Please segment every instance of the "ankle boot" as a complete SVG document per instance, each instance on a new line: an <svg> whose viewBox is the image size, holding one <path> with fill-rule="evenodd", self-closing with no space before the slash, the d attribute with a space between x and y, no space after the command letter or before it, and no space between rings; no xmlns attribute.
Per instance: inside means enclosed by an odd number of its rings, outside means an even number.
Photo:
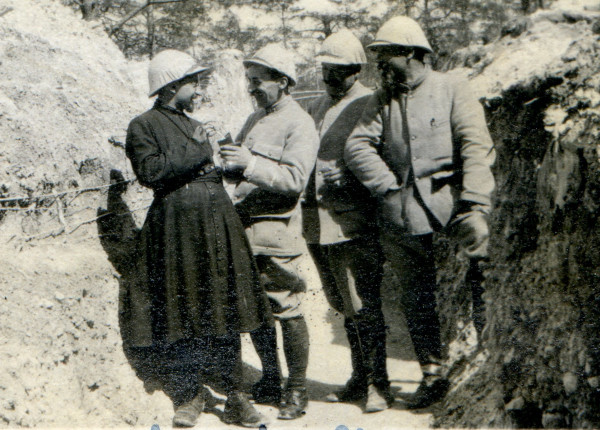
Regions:
<svg viewBox="0 0 600 430"><path fill-rule="evenodd" d="M175 408L175 412L173 420L173 427L193 427L195 426L200 415L204 410L207 398L210 395L206 389L207 388L202 387L199 393L191 400L180 405Z"/></svg>
<svg viewBox="0 0 600 430"><path fill-rule="evenodd" d="M367 400L365 406L365 412L370 413L379 412L391 407L394 401L394 398L389 389L389 387L378 387L372 383L368 388Z"/></svg>
<svg viewBox="0 0 600 430"><path fill-rule="evenodd" d="M268 424L266 418L255 409L249 401L246 395L240 392L235 392L228 395L225 406L223 416L223 421L227 424L235 424L247 427L256 428Z"/></svg>
<svg viewBox="0 0 600 430"><path fill-rule="evenodd" d="M305 410L308 404L308 396L305 388L299 389L286 389L279 411L278 419L289 420L297 419L305 414Z"/></svg>

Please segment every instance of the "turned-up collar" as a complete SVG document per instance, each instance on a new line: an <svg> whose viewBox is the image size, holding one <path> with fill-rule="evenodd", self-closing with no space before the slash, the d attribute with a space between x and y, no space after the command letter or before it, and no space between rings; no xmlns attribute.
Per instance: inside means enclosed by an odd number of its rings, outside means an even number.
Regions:
<svg viewBox="0 0 600 430"><path fill-rule="evenodd" d="M408 93L414 91L426 78L431 72L431 68L429 65L425 65L423 72L418 78L410 82L404 83L399 84L399 88L398 92L401 94Z"/></svg>
<svg viewBox="0 0 600 430"><path fill-rule="evenodd" d="M271 106L264 108L265 114L266 115L268 115L274 112L277 112L289 105L293 99L291 95L285 94L276 102L271 105Z"/></svg>
<svg viewBox="0 0 600 430"><path fill-rule="evenodd" d="M183 111L175 108L164 103L159 99L156 99L156 100L153 107L155 109L160 109L168 111L168 112L184 116L187 116Z"/></svg>
<svg viewBox="0 0 600 430"><path fill-rule="evenodd" d="M346 93L340 98L333 98L328 94L327 94L330 100L330 105L336 105L344 100L349 99L353 99L358 94L365 88L359 80L356 80Z"/></svg>

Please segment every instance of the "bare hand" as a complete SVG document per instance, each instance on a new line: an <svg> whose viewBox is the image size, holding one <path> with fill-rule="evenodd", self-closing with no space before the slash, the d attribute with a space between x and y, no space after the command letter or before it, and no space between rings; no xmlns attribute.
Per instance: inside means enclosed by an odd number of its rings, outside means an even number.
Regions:
<svg viewBox="0 0 600 430"><path fill-rule="evenodd" d="M474 259L483 258L487 257L487 250L490 234L488 224L484 214L478 211L473 211L464 215L457 227L457 232L459 240L463 248L462 251L466 257Z"/></svg>
<svg viewBox="0 0 600 430"><path fill-rule="evenodd" d="M228 169L234 170L235 169L246 169L250 162L253 156L249 149L244 146L225 145L220 148L220 154L224 162L224 166Z"/></svg>
<svg viewBox="0 0 600 430"><path fill-rule="evenodd" d="M344 176L343 170L339 167L331 167L327 169L322 171L322 175L325 183L331 184L339 186L342 184Z"/></svg>

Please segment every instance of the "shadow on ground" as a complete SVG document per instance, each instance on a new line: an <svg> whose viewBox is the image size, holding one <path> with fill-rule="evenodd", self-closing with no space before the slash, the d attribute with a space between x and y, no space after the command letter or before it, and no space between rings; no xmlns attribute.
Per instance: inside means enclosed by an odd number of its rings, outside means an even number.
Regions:
<svg viewBox="0 0 600 430"><path fill-rule="evenodd" d="M99 238L109 260L119 275L119 315L122 311L122 298L126 293L128 284L135 281L136 249L140 230L137 226L129 208L122 195L127 191L128 184L120 170L112 170L110 175L111 185L108 191L107 208L98 208L97 213L98 219L97 223ZM144 385L146 392L150 394L158 390L164 391L168 373L172 365L162 359L162 352L147 348L127 348L127 337L120 319L123 342L123 350L130 365ZM224 390L217 366L209 360L210 354L202 354L200 378L218 394L223 394ZM311 400L321 400L337 386L312 380L307 380L307 387ZM261 377L261 371L244 363L244 382L246 390ZM216 401L221 401L217 396Z"/></svg>

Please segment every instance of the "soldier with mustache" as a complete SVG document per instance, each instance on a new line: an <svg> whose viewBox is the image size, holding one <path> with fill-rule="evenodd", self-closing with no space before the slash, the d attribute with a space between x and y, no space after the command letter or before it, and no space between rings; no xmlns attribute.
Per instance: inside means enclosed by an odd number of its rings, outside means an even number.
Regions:
<svg viewBox="0 0 600 430"><path fill-rule="evenodd" d="M413 408L426 407L442 398L449 388L442 364L442 346L439 321L436 311L436 270L434 262L433 236L435 232L451 231L456 234L463 246L463 252L471 261L472 271L477 272L479 260L486 258L489 232L487 217L491 208L491 196L495 182L490 168L496 156L487 127L483 109L466 81L452 74L433 71L426 60L432 49L423 31L417 22L407 17L397 16L383 24L369 48L375 53L382 80L382 88L374 93L345 145L345 164L378 200L381 240L386 257L397 275L403 291L403 304L411 337L424 377L409 406ZM481 329L482 321L476 319L476 328Z"/></svg>

